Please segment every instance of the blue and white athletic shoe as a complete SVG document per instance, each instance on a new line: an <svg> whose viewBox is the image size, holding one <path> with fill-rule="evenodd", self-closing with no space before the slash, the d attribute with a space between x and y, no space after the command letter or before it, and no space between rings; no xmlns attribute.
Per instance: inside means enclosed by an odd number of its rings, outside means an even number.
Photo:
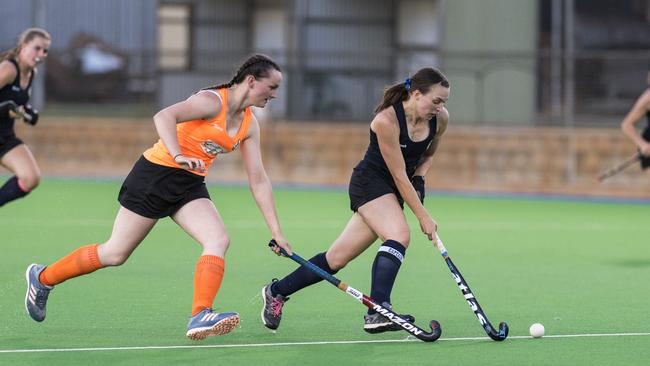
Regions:
<svg viewBox="0 0 650 366"><path fill-rule="evenodd" d="M38 264L31 264L26 271L27 289L25 299L25 307L31 318L38 322L42 322L45 318L46 314L46 305L49 294L53 287L42 284L39 280L39 275L45 268L45 266Z"/></svg>
<svg viewBox="0 0 650 366"><path fill-rule="evenodd" d="M221 313L216 313L211 310L213 309L205 309L194 316L190 318L186 335L189 339L196 340L202 340L209 336L220 335L226 334L234 330L239 325L240 321L239 314L235 312Z"/></svg>

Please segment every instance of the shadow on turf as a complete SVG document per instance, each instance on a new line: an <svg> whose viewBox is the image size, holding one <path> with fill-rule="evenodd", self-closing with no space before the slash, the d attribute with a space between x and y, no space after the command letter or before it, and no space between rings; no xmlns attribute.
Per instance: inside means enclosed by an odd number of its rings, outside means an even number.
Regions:
<svg viewBox="0 0 650 366"><path fill-rule="evenodd" d="M650 259L630 259L626 260L621 260L607 263L617 266L632 268L637 268L650 267Z"/></svg>

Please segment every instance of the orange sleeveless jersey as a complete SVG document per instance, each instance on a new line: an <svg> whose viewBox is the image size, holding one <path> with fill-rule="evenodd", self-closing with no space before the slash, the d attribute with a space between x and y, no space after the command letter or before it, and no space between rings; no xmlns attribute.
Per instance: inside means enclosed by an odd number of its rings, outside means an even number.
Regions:
<svg viewBox="0 0 650 366"><path fill-rule="evenodd" d="M178 140L183 156L201 159L205 162L206 171L202 173L197 171L189 171L195 174L205 176L214 159L220 154L231 152L236 149L247 134L252 116L251 108L245 108L244 115L239 131L233 136L229 136L226 129L226 117L228 102L228 89L220 89L216 91L221 95L222 106L221 111L215 118L208 120L195 120L179 123L176 127ZM181 168L174 160L160 138L154 145L143 153L144 157L150 162L168 167Z"/></svg>

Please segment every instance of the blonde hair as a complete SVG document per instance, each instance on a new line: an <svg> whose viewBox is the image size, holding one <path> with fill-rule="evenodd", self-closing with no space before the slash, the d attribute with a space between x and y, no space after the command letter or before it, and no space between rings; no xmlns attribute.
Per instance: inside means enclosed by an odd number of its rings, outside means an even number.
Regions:
<svg viewBox="0 0 650 366"><path fill-rule="evenodd" d="M51 36L46 30L39 28L28 28L19 35L16 45L14 48L4 52L0 56L0 61L2 61L13 58L16 58L25 44L29 43L29 42L38 37L43 38L47 40L51 40Z"/></svg>

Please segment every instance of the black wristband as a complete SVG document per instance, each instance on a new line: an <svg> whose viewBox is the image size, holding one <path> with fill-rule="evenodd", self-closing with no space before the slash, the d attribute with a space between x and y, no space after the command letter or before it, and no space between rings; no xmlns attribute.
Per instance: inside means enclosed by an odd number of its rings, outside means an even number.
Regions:
<svg viewBox="0 0 650 366"><path fill-rule="evenodd" d="M425 184L424 177L422 176L414 176L411 178L411 182L413 186L416 191L421 202L422 203L423 203L425 196Z"/></svg>
<svg viewBox="0 0 650 366"><path fill-rule="evenodd" d="M25 105L24 108L24 116L25 114L24 121L27 123L31 125L36 125L37 121L38 123L39 114L38 110L35 109L28 105Z"/></svg>

